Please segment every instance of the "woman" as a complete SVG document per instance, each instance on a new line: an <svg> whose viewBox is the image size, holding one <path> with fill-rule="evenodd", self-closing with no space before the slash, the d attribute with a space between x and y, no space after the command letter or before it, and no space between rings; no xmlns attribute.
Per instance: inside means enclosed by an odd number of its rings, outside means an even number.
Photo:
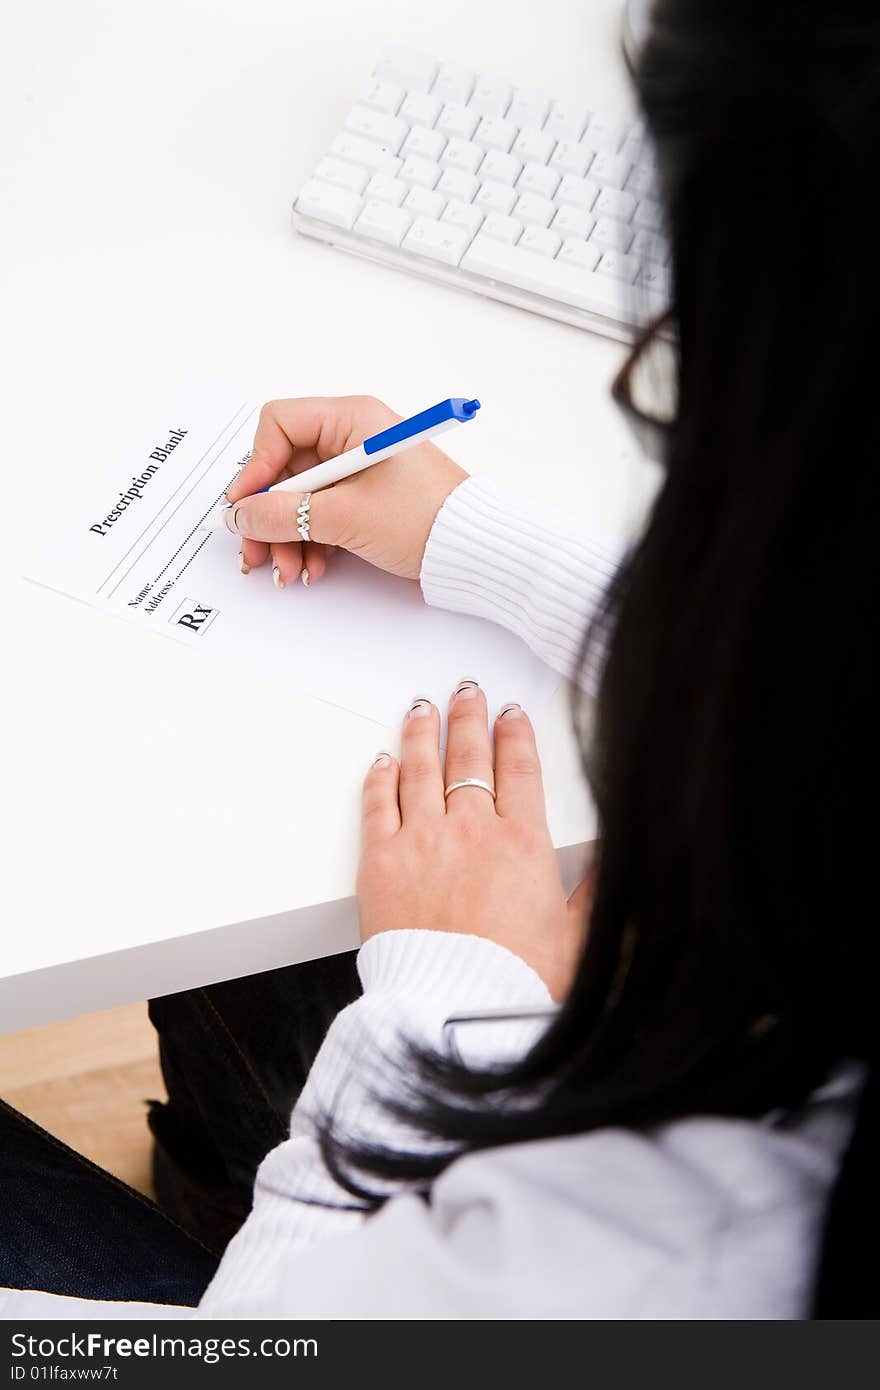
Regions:
<svg viewBox="0 0 880 1390"><path fill-rule="evenodd" d="M366 778L359 997L346 959L264 978L264 996L234 985L155 1004L172 1104L154 1114L161 1192L180 1214L201 1212L205 1230L234 1229L261 1153L252 1211L227 1249L200 1305L203 1316L738 1317L866 1316L877 1304L853 1253L876 1232L876 1020L867 797L876 760L875 632L880 421L872 400L874 335L880 295L866 252L880 243L880 208L871 170L880 135L880 29L867 0L759 6L751 0L660 0L635 80L658 149L671 236L679 360L677 413L663 432L667 477L644 535L598 602L611 560L559 519L529 517L524 546L521 505L425 447L419 471L391 461L312 499L312 536L421 582L428 600L504 621L564 671L601 670L596 737L585 745L603 833L586 926L587 888L566 904L547 834L533 734L525 712L509 706L494 721L494 768L484 698L465 680L452 699L446 769L438 756L438 712L418 698L405 721L400 762L381 754ZM375 402L293 402L264 411L252 461L232 500L363 437L389 417ZM245 571L269 558L284 582L299 573L294 496L270 495L235 509ZM210 1017L231 1058L244 1140L231 1144L209 1111L231 1072L190 1035ZM331 1025L283 1137L278 1118L319 1030L316 983L345 1008ZM505 1019L443 1029L449 1018L490 1009ZM310 581L319 581L326 559L319 543L304 555ZM495 788L469 787L443 793L466 775Z"/></svg>

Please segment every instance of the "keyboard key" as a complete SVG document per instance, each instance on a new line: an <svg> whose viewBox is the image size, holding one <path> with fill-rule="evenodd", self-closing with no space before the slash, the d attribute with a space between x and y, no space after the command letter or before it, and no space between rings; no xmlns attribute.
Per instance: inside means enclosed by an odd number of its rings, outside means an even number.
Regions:
<svg viewBox="0 0 880 1390"><path fill-rule="evenodd" d="M619 152L626 133L625 122L609 117L593 114L590 119L583 135L583 143L590 147L593 151L615 154Z"/></svg>
<svg viewBox="0 0 880 1390"><path fill-rule="evenodd" d="M533 225L527 226L520 240L519 244L523 249L527 249L536 254L553 257L561 245L561 239L558 234L547 228Z"/></svg>
<svg viewBox="0 0 880 1390"><path fill-rule="evenodd" d="M440 165L433 161L414 155L407 157L399 171L399 176L401 180L412 187L418 187L430 190L436 186L441 173Z"/></svg>
<svg viewBox="0 0 880 1390"><path fill-rule="evenodd" d="M590 271L594 270L600 258L600 251L579 238L569 237L564 242L557 256L557 260Z"/></svg>
<svg viewBox="0 0 880 1390"><path fill-rule="evenodd" d="M415 125L409 132L402 147L401 153L404 158L415 155L437 162L447 142L445 136L438 131Z"/></svg>
<svg viewBox="0 0 880 1390"><path fill-rule="evenodd" d="M438 97L420 92L411 92L406 98L399 112L400 117L407 121L411 125L433 128L441 112L443 103Z"/></svg>
<svg viewBox="0 0 880 1390"><path fill-rule="evenodd" d="M641 228L636 233L631 248L631 253L639 256L642 260L651 261L663 266L669 263L669 248L665 239L657 233Z"/></svg>
<svg viewBox="0 0 880 1390"><path fill-rule="evenodd" d="M489 213L482 227L482 235L490 236L509 244L515 244L519 239L523 231L522 223L511 217L498 213Z"/></svg>
<svg viewBox="0 0 880 1390"><path fill-rule="evenodd" d="M525 163L533 162L539 164L546 164L552 153L556 142L553 137L542 131L530 130L521 130L512 147L512 152Z"/></svg>
<svg viewBox="0 0 880 1390"><path fill-rule="evenodd" d="M506 112L512 98L512 85L504 79L487 74L481 74L469 99L470 106L481 115L489 117L502 117Z"/></svg>
<svg viewBox="0 0 880 1390"><path fill-rule="evenodd" d="M633 225L657 232L663 225L663 211L659 202L652 198L644 198L639 202L633 217Z"/></svg>
<svg viewBox="0 0 880 1390"><path fill-rule="evenodd" d="M485 153L483 149L467 140L451 138L439 160L443 168L455 168L467 173L475 173L481 165Z"/></svg>
<svg viewBox="0 0 880 1390"><path fill-rule="evenodd" d="M362 105L355 107L349 112L345 123L346 129L359 136L376 141L387 146L395 156L399 151L408 131L407 123L396 116L389 116Z"/></svg>
<svg viewBox="0 0 880 1390"><path fill-rule="evenodd" d="M462 65L452 62L444 62L441 66L432 88L432 94L440 99L442 103L466 103L470 98L476 79L474 72Z"/></svg>
<svg viewBox="0 0 880 1390"><path fill-rule="evenodd" d="M480 227L484 220L483 213L476 207L469 203L459 201L452 199L447 205L442 215L442 220L463 228L474 234Z"/></svg>
<svg viewBox="0 0 880 1390"><path fill-rule="evenodd" d="M625 222L630 220L636 207L636 199L631 193L623 192L610 188L604 188L600 193L593 210L598 216L612 218Z"/></svg>
<svg viewBox="0 0 880 1390"><path fill-rule="evenodd" d="M522 170L521 162L511 154L506 154L496 150L490 150L486 155L480 168L480 180L492 179L502 183L515 184Z"/></svg>
<svg viewBox="0 0 880 1390"><path fill-rule="evenodd" d="M452 266L457 266L470 240L470 235L467 230L447 222L438 222L425 217L418 217L403 242L403 248Z"/></svg>
<svg viewBox="0 0 880 1390"><path fill-rule="evenodd" d="M531 132L539 132L545 121L550 107L549 99L540 93L529 89L517 88L514 93L512 101L506 115L519 129Z"/></svg>
<svg viewBox="0 0 880 1390"><path fill-rule="evenodd" d="M326 183L316 178L312 178L304 185L299 194L296 203L297 210L301 214L344 229L351 229L361 210L363 200L359 194Z"/></svg>
<svg viewBox="0 0 880 1390"><path fill-rule="evenodd" d="M596 268L596 273L624 281L632 284L640 268L638 258L618 252L609 250L604 253Z"/></svg>
<svg viewBox="0 0 880 1390"><path fill-rule="evenodd" d="M514 209L514 215L526 225L547 228L556 210L554 205L550 200L535 194L524 194L517 202Z"/></svg>
<svg viewBox="0 0 880 1390"><path fill-rule="evenodd" d="M545 132L550 135L557 141L568 140L579 141L587 124L589 113L587 108L561 101L554 101L544 127Z"/></svg>
<svg viewBox="0 0 880 1390"><path fill-rule="evenodd" d="M393 46L385 49L373 75L378 79L397 83L405 88L425 92L430 90L437 73L437 64L435 60L426 55L401 47Z"/></svg>
<svg viewBox="0 0 880 1390"><path fill-rule="evenodd" d="M582 309L619 319L624 310L624 298L618 279L589 272L580 267L529 252L484 235L482 229L476 236L461 261L461 268Z"/></svg>
<svg viewBox="0 0 880 1390"><path fill-rule="evenodd" d="M595 225L595 220L590 213L580 208L569 206L562 206L557 211L551 225L563 238L577 238L585 241Z"/></svg>
<svg viewBox="0 0 880 1390"><path fill-rule="evenodd" d="M669 270L663 266L652 262L646 262L642 267L637 277L637 284L647 287L668 298L671 286L671 276Z"/></svg>
<svg viewBox="0 0 880 1390"><path fill-rule="evenodd" d="M552 198L560 182L559 174L543 165L536 163L530 163L525 166L517 182L517 188L520 193L534 193L546 198Z"/></svg>
<svg viewBox="0 0 880 1390"><path fill-rule="evenodd" d="M656 182L655 171L651 168L636 163L631 169L625 187L638 197L647 196L653 196L656 192Z"/></svg>
<svg viewBox="0 0 880 1390"><path fill-rule="evenodd" d="M619 189L623 189L630 170L629 162L619 156L606 153L600 153L595 156L590 169L590 175L593 181L601 185Z"/></svg>
<svg viewBox="0 0 880 1390"><path fill-rule="evenodd" d="M358 193L363 193L369 179L369 170L329 156L320 161L315 171L315 177L327 183L352 190Z"/></svg>
<svg viewBox="0 0 880 1390"><path fill-rule="evenodd" d="M479 114L468 107L460 104L447 104L443 109L437 122L437 129L449 138L454 137L469 141L472 137L479 124L480 119Z"/></svg>
<svg viewBox="0 0 880 1390"><path fill-rule="evenodd" d="M411 215L436 219L440 217L444 209L446 200L442 194L438 192L419 187L414 187L409 190L403 206Z"/></svg>
<svg viewBox="0 0 880 1390"><path fill-rule="evenodd" d="M560 204L569 204L587 210L593 206L599 191L598 186L589 179L578 178L574 176L563 176L555 195L556 202Z"/></svg>
<svg viewBox="0 0 880 1390"><path fill-rule="evenodd" d="M635 121L630 124L622 146L618 152L634 164L650 165L653 161L653 148L643 121Z"/></svg>
<svg viewBox="0 0 880 1390"><path fill-rule="evenodd" d="M339 132L333 140L330 151L331 155L365 167L374 171L381 171L394 175L400 169L402 162L388 146L378 144L371 140L364 139L347 132Z"/></svg>
<svg viewBox="0 0 880 1390"><path fill-rule="evenodd" d="M624 223L608 218L600 218L596 223L590 237L591 242L599 246L624 252L629 250L633 237L632 233Z"/></svg>
<svg viewBox="0 0 880 1390"><path fill-rule="evenodd" d="M445 197L465 203L471 203L481 183L476 176L454 169L445 169L436 187L436 191L442 193Z"/></svg>
<svg viewBox="0 0 880 1390"><path fill-rule="evenodd" d="M512 187L491 180L483 183L475 197L474 202L486 212L494 211L509 214L517 200L517 196Z"/></svg>
<svg viewBox="0 0 880 1390"><path fill-rule="evenodd" d="M366 188L366 197L372 201L378 201L397 207L402 203L408 191L407 185L397 178L381 174L375 174L370 180Z"/></svg>
<svg viewBox="0 0 880 1390"><path fill-rule="evenodd" d="M359 95L359 99L361 103L385 114L394 115L398 113L405 96L405 89L397 83L370 78L363 86Z"/></svg>
<svg viewBox="0 0 880 1390"><path fill-rule="evenodd" d="M500 117L486 116L481 121L474 136L475 143L489 149L507 153L510 149L517 132L513 123Z"/></svg>
<svg viewBox="0 0 880 1390"><path fill-rule="evenodd" d="M386 203L376 202L368 202L356 222L354 230L367 236L393 246L399 246L412 221L411 216L401 208L390 206Z"/></svg>
<svg viewBox="0 0 880 1390"><path fill-rule="evenodd" d="M594 152L581 143L574 141L561 141L557 143L550 161L551 166L559 170L561 174L571 174L579 177L583 177L594 160Z"/></svg>

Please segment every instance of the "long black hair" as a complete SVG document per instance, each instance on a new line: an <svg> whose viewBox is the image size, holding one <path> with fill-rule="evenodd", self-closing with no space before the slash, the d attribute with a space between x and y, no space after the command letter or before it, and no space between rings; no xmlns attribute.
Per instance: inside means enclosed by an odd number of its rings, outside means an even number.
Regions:
<svg viewBox="0 0 880 1390"><path fill-rule="evenodd" d="M877 1061L877 962L872 803L876 792L878 705L874 671L880 540L880 405L878 399L880 196L880 21L870 0L656 0L651 33L635 73L639 100L657 149L672 249L673 310L678 334L678 409L668 436L665 480L643 536L616 580L600 622L608 654L585 760L600 816L601 852L587 944L568 999L542 1040L518 1065L499 1073L476 1072L437 1057L413 1057L406 1090L388 1103L435 1142L414 1154L365 1152L325 1129L325 1154L351 1192L366 1195L370 1176L425 1184L463 1151L610 1126L646 1126L693 1114L752 1116L800 1104L845 1057ZM877 1208L863 1155L877 1118L863 1114L849 1166L849 1198L836 1197L819 1311L847 1302L843 1277L854 1210L863 1225Z"/></svg>

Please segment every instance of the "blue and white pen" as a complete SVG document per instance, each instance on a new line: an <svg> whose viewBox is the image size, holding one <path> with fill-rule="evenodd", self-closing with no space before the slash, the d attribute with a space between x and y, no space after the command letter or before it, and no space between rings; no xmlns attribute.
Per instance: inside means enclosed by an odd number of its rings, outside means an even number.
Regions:
<svg viewBox="0 0 880 1390"><path fill-rule="evenodd" d="M264 490L268 492L315 492L356 474L371 466L472 419L481 406L477 399L449 398L364 440L362 444L316 466ZM201 529L208 531L226 529L225 516L231 508L224 502L203 523Z"/></svg>

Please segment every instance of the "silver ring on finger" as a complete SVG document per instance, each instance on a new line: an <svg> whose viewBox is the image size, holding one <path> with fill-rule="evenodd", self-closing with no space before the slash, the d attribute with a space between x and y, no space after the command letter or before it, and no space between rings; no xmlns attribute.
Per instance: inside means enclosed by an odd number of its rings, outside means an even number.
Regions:
<svg viewBox="0 0 880 1390"><path fill-rule="evenodd" d="M496 792L492 785L483 779L471 777L467 777L456 781L446 786L444 790L444 800L447 800L452 793L458 790L466 788L475 788L487 792L492 798L494 803L496 799Z"/></svg>
<svg viewBox="0 0 880 1390"><path fill-rule="evenodd" d="M302 541L310 541L310 512L311 492L307 492L303 496L297 510L297 528L299 536Z"/></svg>

